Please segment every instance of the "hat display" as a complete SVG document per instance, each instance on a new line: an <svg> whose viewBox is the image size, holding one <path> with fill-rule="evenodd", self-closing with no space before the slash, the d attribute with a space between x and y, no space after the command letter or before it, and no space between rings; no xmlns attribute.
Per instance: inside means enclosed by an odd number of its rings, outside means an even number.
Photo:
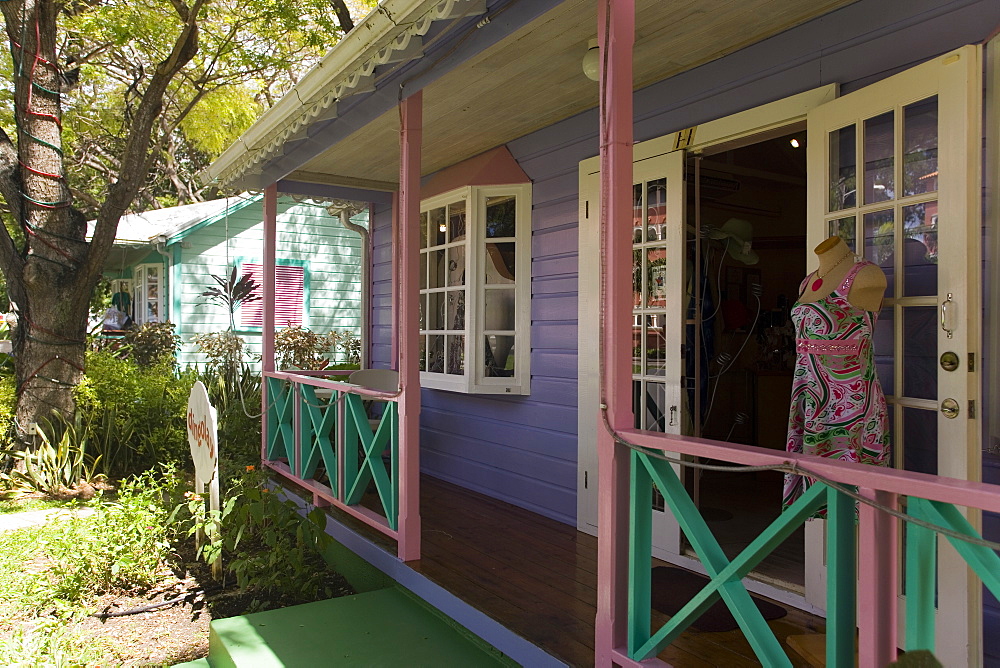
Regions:
<svg viewBox="0 0 1000 668"><path fill-rule="evenodd" d="M710 239L726 240L726 248L731 257L745 264L750 265L756 264L759 260L759 256L752 249L752 241L753 231L752 224L748 221L736 218L731 218L718 229L711 229L707 235Z"/></svg>

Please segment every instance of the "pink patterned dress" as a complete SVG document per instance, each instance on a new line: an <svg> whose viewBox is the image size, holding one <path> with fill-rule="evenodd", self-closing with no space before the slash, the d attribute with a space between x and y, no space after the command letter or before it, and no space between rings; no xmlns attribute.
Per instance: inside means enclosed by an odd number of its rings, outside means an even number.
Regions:
<svg viewBox="0 0 1000 668"><path fill-rule="evenodd" d="M872 340L877 314L851 305L847 298L856 275L869 262L861 261L856 263L833 292L813 303L796 302L791 314L795 326L797 359L794 372L786 450L790 452L811 454L853 462L883 466L889 463L890 448L886 402L877 377L872 346ZM791 505L813 482L805 476L786 474L783 495L783 507ZM809 275L803 282L800 294L813 276ZM824 517L825 509L816 514Z"/></svg>

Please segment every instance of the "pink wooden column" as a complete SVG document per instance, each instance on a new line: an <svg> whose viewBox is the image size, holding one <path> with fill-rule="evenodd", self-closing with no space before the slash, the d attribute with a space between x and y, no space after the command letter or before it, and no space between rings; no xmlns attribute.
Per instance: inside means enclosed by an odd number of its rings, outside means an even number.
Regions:
<svg viewBox="0 0 1000 668"><path fill-rule="evenodd" d="M399 402L399 522L398 557L405 562L420 558L419 472L419 416L420 410L418 305L419 301L419 237L422 122L422 93L418 92L401 101L400 156L400 177L397 237L399 241L399 278L394 309L398 307L398 368L402 392Z"/></svg>
<svg viewBox="0 0 1000 668"><path fill-rule="evenodd" d="M866 504L859 504L859 546L858 603L859 653L860 666L884 666L897 660L897 608L898 521L893 517ZM859 488L860 494L883 505L893 508L897 508L897 495L886 492Z"/></svg>
<svg viewBox="0 0 1000 668"><path fill-rule="evenodd" d="M634 0L610 0L598 3L598 35L601 56L600 99L601 210L600 217L605 293L602 303L604 325L602 335L603 373L601 395L611 426L617 430L633 427L631 370L632 158L632 53L635 21ZM627 451L617 446L609 433L601 428L598 437L599 500L598 521L598 579L595 660L597 666L611 666L613 649L625 647L627 635L628 509L629 480Z"/></svg>
<svg viewBox="0 0 1000 668"><path fill-rule="evenodd" d="M275 302L276 225L277 213L277 184L271 184L265 188L263 203L263 278L262 295L263 299L262 346L262 372L275 372L274 345ZM267 384L265 380L262 384L262 459L267 459L266 451L268 432L267 424L268 410Z"/></svg>

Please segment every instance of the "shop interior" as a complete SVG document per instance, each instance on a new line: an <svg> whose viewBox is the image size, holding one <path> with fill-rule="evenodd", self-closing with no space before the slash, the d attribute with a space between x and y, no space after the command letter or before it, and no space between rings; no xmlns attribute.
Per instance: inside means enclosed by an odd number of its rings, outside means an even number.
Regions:
<svg viewBox="0 0 1000 668"><path fill-rule="evenodd" d="M804 124L718 146L688 158L687 261L688 308L685 335L684 400L686 432L712 439L784 451L795 355L793 327L789 315L807 268L806 235L806 138ZM782 474L774 472L736 473L689 470L685 483L727 555L735 556L781 513ZM802 592L804 584L803 527L760 564L754 574L759 579Z"/></svg>

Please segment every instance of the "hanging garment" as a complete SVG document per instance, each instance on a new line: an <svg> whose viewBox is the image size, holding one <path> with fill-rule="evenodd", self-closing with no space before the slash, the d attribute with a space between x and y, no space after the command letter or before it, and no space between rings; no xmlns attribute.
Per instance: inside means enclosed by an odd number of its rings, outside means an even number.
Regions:
<svg viewBox="0 0 1000 668"><path fill-rule="evenodd" d="M871 262L862 261L855 264L833 292L813 303L796 302L791 312L796 334L796 360L794 372L786 450L790 452L811 454L852 462L883 466L889 463L890 448L886 402L877 376L873 352L872 340L877 314L854 306L847 299L856 274ZM790 505L812 484L812 480L804 476L785 474L783 507ZM811 275L803 281L800 294L811 279ZM816 515L825 516L825 508Z"/></svg>

